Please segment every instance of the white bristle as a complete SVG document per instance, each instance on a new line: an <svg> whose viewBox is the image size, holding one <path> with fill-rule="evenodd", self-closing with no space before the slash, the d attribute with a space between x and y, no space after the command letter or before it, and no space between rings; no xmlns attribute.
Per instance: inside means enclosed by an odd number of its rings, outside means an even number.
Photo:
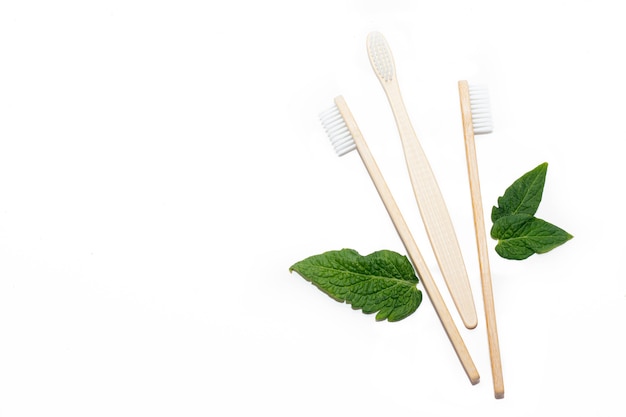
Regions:
<svg viewBox="0 0 626 417"><path fill-rule="evenodd" d="M338 156L343 156L356 148L354 140L337 106L336 105L331 108L319 114L322 125L326 131L333 147L335 150Z"/></svg>
<svg viewBox="0 0 626 417"><path fill-rule="evenodd" d="M489 95L487 88L481 85L475 85L469 84L469 94L473 128L474 134L487 134L493 132L493 125Z"/></svg>
<svg viewBox="0 0 626 417"><path fill-rule="evenodd" d="M383 81L387 82L393 79L395 70L393 58L389 47L386 40L382 34L378 32L371 32L367 38L367 45L368 53L371 63L378 75Z"/></svg>

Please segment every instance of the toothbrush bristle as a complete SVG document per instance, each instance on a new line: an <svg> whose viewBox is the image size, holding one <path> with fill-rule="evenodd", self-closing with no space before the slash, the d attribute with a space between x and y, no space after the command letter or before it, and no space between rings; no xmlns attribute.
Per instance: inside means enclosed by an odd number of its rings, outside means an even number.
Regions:
<svg viewBox="0 0 626 417"><path fill-rule="evenodd" d="M356 148L356 145L352 136L344 120L344 119L336 105L333 106L333 107L319 114L322 125L327 133L332 145L338 156L343 156Z"/></svg>
<svg viewBox="0 0 626 417"><path fill-rule="evenodd" d="M491 114L489 93L486 87L481 85L473 85L469 84L469 94L473 128L474 134L485 134L493 132L493 123Z"/></svg>
<svg viewBox="0 0 626 417"><path fill-rule="evenodd" d="M371 32L367 38L367 48L370 61L376 72L383 81L388 82L393 79L395 70L394 63L391 51L385 38L380 32Z"/></svg>

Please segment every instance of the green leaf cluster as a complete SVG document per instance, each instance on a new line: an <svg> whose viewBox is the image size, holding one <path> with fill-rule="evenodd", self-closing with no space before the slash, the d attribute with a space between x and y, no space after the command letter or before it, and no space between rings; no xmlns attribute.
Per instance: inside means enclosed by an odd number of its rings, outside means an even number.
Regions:
<svg viewBox="0 0 626 417"><path fill-rule="evenodd" d="M498 241L495 250L502 258L517 260L523 260L536 253L538 254L545 253L570 240L573 236L556 226L534 216L538 208L542 198L548 164L543 163L525 174L513 183L498 200L498 206L493 207L491 217L493 224L491 231L491 236Z"/></svg>
<svg viewBox="0 0 626 417"><path fill-rule="evenodd" d="M393 322L406 318L416 310L422 301L422 293L416 286L419 280L408 258L393 251L383 250L363 256L353 249L344 249L336 251L331 251L309 257L292 265L289 272L295 272L337 301L349 303L353 309L360 309L367 314L376 313L376 321L386 320Z"/></svg>

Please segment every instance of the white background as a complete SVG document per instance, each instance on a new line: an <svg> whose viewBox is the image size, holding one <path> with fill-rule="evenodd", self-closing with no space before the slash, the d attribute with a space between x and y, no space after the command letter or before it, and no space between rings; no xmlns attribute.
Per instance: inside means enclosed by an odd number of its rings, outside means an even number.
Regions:
<svg viewBox="0 0 626 417"><path fill-rule="evenodd" d="M626 97L623 9L619 1L403 1L229 2L135 1L4 1L0 6L0 416L348 416L409 415L436 416L623 415L626 383L626 297L623 198ZM345 96L443 292L443 285L414 202L393 117L366 55L365 38L370 30L382 31L392 48L404 101L447 201L467 265L480 319L477 330L460 330L481 374L481 384L470 385L427 299L414 315L399 323L382 322L335 302L288 269L295 261L329 250L350 247L364 254L383 248L405 252L356 153L337 159L316 117L339 93ZM575 239L549 253L516 263L491 256L506 392L504 400L493 399L456 84L460 78L489 85L496 131L476 138L486 213L513 180L542 162L550 162L544 196L537 215L566 229Z"/></svg>

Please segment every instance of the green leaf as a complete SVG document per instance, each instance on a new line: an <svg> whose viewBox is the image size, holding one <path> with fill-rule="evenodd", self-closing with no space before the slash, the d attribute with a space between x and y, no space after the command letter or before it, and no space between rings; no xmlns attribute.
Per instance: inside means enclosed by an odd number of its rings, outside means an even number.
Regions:
<svg viewBox="0 0 626 417"><path fill-rule="evenodd" d="M543 163L525 174L513 183L498 200L498 206L493 207L491 215L493 226L491 230L491 237L499 241L494 249L502 257L508 259L523 260L536 253L541 254L549 251L571 239L573 236L556 226L534 216L541 202L547 171L548 163Z"/></svg>
<svg viewBox="0 0 626 417"><path fill-rule="evenodd" d="M494 223L499 219L507 215L522 214L535 215L542 197L548 165L547 163L543 163L525 174L513 183L498 200L498 206L492 208L491 218Z"/></svg>
<svg viewBox="0 0 626 417"><path fill-rule="evenodd" d="M535 253L541 254L549 251L571 239L572 235L560 228L552 224L528 214L516 214L499 218L494 224L491 230L491 236L498 241L495 250L502 257L507 259L522 260L527 258Z"/></svg>
<svg viewBox="0 0 626 417"><path fill-rule="evenodd" d="M295 271L322 291L337 301L351 304L353 309L361 309L365 314L377 313L376 320L380 321L386 319L391 322L402 320L412 314L422 302L422 292L415 286L419 281L411 264L406 257L392 251L382 250L363 257L353 249L343 249L338 251L331 251L307 258L291 266L290 272Z"/></svg>

